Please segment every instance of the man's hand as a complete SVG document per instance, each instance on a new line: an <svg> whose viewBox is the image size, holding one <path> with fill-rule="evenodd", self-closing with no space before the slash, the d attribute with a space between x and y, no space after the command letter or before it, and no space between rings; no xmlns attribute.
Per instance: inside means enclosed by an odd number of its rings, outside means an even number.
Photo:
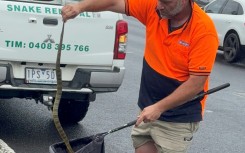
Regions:
<svg viewBox="0 0 245 153"><path fill-rule="evenodd" d="M64 23L65 22L70 19L73 19L74 18L81 13L80 8L78 4L70 4L66 5L62 8L61 13Z"/></svg>
<svg viewBox="0 0 245 153"><path fill-rule="evenodd" d="M137 121L135 125L138 126L142 121L146 123L148 122L152 122L158 119L162 113L162 111L156 106L158 105L152 105L150 106L149 106L143 109L143 110L138 117Z"/></svg>

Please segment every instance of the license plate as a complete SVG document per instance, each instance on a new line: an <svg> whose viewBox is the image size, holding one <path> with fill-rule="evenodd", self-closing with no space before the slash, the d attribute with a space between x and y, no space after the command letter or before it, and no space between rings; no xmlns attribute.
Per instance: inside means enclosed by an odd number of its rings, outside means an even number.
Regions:
<svg viewBox="0 0 245 153"><path fill-rule="evenodd" d="M46 69L30 68L26 68L25 71L25 82L27 83L44 84L57 84L56 77L56 71L53 69Z"/></svg>

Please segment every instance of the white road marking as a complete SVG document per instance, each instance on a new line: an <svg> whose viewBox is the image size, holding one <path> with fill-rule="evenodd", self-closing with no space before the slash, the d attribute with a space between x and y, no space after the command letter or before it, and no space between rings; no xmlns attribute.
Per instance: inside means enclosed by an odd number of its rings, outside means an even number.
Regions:
<svg viewBox="0 0 245 153"><path fill-rule="evenodd" d="M233 95L243 98L245 98L245 92L234 92Z"/></svg>
<svg viewBox="0 0 245 153"><path fill-rule="evenodd" d="M207 113L213 113L213 111L209 110L204 111Z"/></svg>
<svg viewBox="0 0 245 153"><path fill-rule="evenodd" d="M0 153L15 153L13 149L8 146L4 141L0 139Z"/></svg>

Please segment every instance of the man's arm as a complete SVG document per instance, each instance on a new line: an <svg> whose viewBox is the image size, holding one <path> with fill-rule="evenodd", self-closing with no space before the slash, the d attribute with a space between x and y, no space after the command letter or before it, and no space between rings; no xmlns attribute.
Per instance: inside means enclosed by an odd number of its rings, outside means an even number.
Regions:
<svg viewBox="0 0 245 153"><path fill-rule="evenodd" d="M141 113L138 117L138 119L136 125L136 126L140 124L142 121L147 122L154 121L158 119L162 113L170 109L174 108L183 104L187 102L194 97L203 90L208 76L200 76L190 75L190 78L182 84L171 94L165 98L159 101L153 105L146 107Z"/></svg>
<svg viewBox="0 0 245 153"><path fill-rule="evenodd" d="M82 12L90 12L107 11L111 11L119 13L125 13L125 0L82 0L81 2L74 4L69 4L64 6L61 13L63 18L63 21L66 21L75 17Z"/></svg>

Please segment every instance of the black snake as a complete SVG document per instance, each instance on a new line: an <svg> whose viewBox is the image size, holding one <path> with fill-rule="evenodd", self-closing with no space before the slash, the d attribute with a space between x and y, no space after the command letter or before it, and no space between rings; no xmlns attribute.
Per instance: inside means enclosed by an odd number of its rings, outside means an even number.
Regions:
<svg viewBox="0 0 245 153"><path fill-rule="evenodd" d="M60 67L61 52L62 48L63 39L64 31L64 27L65 23L63 22L61 35L60 37L60 41L57 54L56 65L56 73L57 85L57 89L55 99L53 106L53 114L52 112L54 123L58 132L60 136L64 142L66 146L68 153L74 153L74 152L70 144L67 136L64 130L61 125L58 115L58 110L60 102L60 101L62 94L62 73Z"/></svg>

